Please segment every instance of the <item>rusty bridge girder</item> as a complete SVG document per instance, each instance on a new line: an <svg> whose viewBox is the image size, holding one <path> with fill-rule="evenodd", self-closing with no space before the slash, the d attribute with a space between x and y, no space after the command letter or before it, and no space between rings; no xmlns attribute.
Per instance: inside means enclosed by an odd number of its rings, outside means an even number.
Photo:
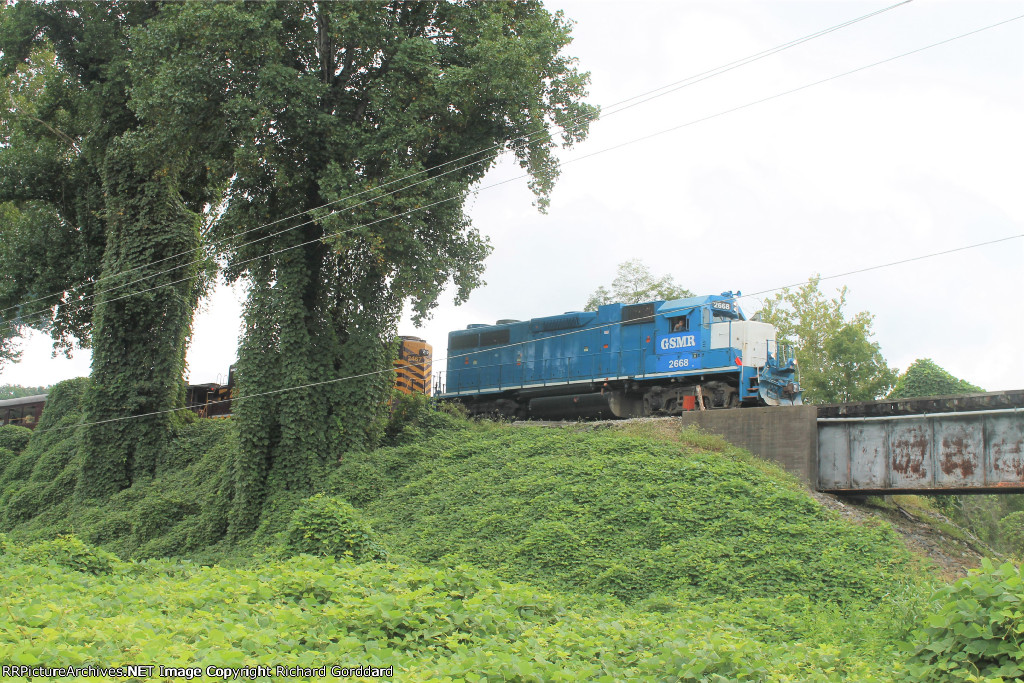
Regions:
<svg viewBox="0 0 1024 683"><path fill-rule="evenodd" d="M1024 493L1024 408L1016 407L917 414L899 414L874 417L821 417L821 410L818 419L818 490L836 493L893 494L898 493Z"/></svg>

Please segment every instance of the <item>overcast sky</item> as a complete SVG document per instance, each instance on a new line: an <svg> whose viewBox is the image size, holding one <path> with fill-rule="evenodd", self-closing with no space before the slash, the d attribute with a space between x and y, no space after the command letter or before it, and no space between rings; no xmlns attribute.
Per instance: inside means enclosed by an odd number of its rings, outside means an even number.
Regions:
<svg viewBox="0 0 1024 683"><path fill-rule="evenodd" d="M483 286L460 308L446 295L431 321L418 330L406 319L399 332L424 337L443 358L448 331L503 318L525 319L580 309L595 287L610 283L618 263L636 257L700 295L740 289L745 295L801 282L815 272L827 276L1024 233L1024 19L845 77L575 162L577 158L741 106L1022 14L1023 2L955 2L916 0L884 14L596 122L586 143L561 153L564 167L547 215L538 214L523 180L485 189L522 171L504 162L487 176L467 211L494 246ZM902 371L917 358L930 358L955 375L991 390L1024 388L1024 238L823 282L826 293L847 285L849 315L865 309L875 315L875 337L890 364ZM577 22L570 52L592 76L590 102L605 106L729 63L893 4L850 2L587 2L549 2ZM221 287L198 317L188 358L190 382L223 380L236 355L242 293ZM36 337L26 343L23 362L0 371L0 382L37 386L88 373L89 354L79 350L72 360L51 357L48 339ZM757 310L764 295L740 300L748 315Z"/></svg>

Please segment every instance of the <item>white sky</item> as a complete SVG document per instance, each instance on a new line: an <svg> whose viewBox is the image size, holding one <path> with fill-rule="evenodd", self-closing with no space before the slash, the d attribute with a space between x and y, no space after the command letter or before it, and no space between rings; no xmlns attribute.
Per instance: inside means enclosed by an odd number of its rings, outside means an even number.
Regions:
<svg viewBox="0 0 1024 683"><path fill-rule="evenodd" d="M493 241L484 285L460 308L446 295L431 321L417 331L406 318L399 332L427 338L440 360L450 330L504 318L524 319L579 309L596 286L609 284L620 261L641 257L656 274L668 273L698 295L738 289L748 293L801 282L813 273L834 274L1024 233L1024 24L1021 20L815 87L565 166L547 215L538 214L523 180L479 192L468 206L476 226ZM902 371L917 358L929 357L955 375L991 390L1024 388L1024 238L822 283L826 293L847 284L850 315L863 309L875 314L875 336L890 364ZM888 6L887 2L587 2L548 2L578 22L569 51L592 76L591 102L605 106ZM918 0L890 12L594 123L588 141L562 154L563 162L884 59L1024 13L1023 2L953 2ZM236 355L242 293L221 287L198 316L188 358L190 382L222 380ZM51 357L48 339L35 337L26 342L23 362L0 371L0 383L40 385L88 373L89 352L79 351L72 360ZM516 165L504 162L487 176L484 186L521 173ZM748 314L760 307L757 298L740 300Z"/></svg>

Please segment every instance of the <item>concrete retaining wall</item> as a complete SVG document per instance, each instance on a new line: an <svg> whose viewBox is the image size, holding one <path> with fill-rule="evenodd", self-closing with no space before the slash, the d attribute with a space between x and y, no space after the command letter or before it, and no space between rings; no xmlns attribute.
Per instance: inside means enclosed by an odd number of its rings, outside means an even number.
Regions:
<svg viewBox="0 0 1024 683"><path fill-rule="evenodd" d="M693 411L684 414L681 419L683 426L696 425L705 431L722 435L731 443L746 449L758 456L776 463L813 487L818 484L817 457L817 406L780 406L772 407L725 410Z"/></svg>

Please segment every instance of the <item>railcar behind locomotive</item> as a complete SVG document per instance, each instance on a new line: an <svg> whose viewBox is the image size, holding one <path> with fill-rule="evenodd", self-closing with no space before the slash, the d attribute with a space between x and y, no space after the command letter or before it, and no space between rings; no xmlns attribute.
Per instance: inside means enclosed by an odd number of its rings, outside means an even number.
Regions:
<svg viewBox="0 0 1024 683"><path fill-rule="evenodd" d="M10 399L0 400L0 426L8 424L34 428L40 418L46 399L47 394L29 396Z"/></svg>
<svg viewBox="0 0 1024 683"><path fill-rule="evenodd" d="M439 379L436 393L441 399L461 401L471 413L558 419L588 417L622 418L655 415L677 415L686 410L746 406L800 405L801 401L797 364L791 347L778 343L775 328L767 323L747 319L736 302L739 292L633 304L609 304L589 312L576 311L524 321L500 320L496 325L473 325L449 334L446 370Z"/></svg>
<svg viewBox="0 0 1024 683"><path fill-rule="evenodd" d="M398 355L393 364L396 376L394 388L403 393L421 393L429 395L431 391L430 379L432 371L432 346L420 338L412 336L398 336ZM213 418L230 416L232 412L230 401L235 384L236 366L231 365L227 385L217 384L187 385L186 405L201 417Z"/></svg>
<svg viewBox="0 0 1024 683"><path fill-rule="evenodd" d="M431 390L430 379L431 375L432 347L422 339L410 336L399 336L398 358L394 362L396 377L395 388L404 393L423 393L429 395ZM229 371L227 384L214 383L186 385L186 406L202 418L217 418L228 417L232 415L231 400L235 384L236 367L232 365ZM10 424L23 426L34 429L45 406L47 394L0 401L0 426Z"/></svg>

